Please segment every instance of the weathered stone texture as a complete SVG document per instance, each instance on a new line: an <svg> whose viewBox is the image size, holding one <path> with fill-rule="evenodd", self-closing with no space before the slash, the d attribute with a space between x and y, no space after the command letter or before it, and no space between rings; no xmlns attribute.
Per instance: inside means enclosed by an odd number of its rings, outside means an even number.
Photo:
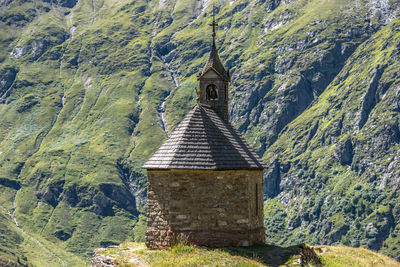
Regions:
<svg viewBox="0 0 400 267"><path fill-rule="evenodd" d="M220 170L216 171L210 170L148 170L148 226L146 234L146 245L150 248L168 247L182 237L191 243L208 246L244 246L265 241L265 234L263 222L263 217L262 170Z"/></svg>

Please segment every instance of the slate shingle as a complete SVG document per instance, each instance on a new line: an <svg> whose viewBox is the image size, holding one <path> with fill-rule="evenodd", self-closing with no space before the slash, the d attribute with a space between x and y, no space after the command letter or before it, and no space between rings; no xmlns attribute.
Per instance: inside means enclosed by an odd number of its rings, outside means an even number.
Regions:
<svg viewBox="0 0 400 267"><path fill-rule="evenodd" d="M156 152L144 165L143 168L150 169L191 169L206 170L229 169L262 169L266 167L257 154L251 149L237 131L233 128L231 124L225 121L216 114L214 110L203 105L197 104L186 116L160 148Z"/></svg>

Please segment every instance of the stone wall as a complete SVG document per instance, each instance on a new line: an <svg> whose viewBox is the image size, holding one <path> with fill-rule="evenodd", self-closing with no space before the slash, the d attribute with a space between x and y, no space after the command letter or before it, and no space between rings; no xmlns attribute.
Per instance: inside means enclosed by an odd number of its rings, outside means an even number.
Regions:
<svg viewBox="0 0 400 267"><path fill-rule="evenodd" d="M244 246L265 241L265 234L263 222L263 187L262 170L221 170L215 171L207 170L203 171L193 170L148 170L148 226L146 234L146 245L150 248L168 247L182 239L198 245L213 246ZM256 183L258 192L256 193ZM256 194L258 199L256 204Z"/></svg>

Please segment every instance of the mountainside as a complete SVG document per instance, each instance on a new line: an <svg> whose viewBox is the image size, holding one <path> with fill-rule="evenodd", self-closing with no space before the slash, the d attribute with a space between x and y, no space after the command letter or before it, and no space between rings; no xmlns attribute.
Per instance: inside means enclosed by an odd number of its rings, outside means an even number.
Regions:
<svg viewBox="0 0 400 267"><path fill-rule="evenodd" d="M196 74L205 62L211 41L210 26L211 2L192 0L107 1L101 0L71 0L49 1L10 0L0 4L0 229L14 234L0 240L0 255L24 255L21 261L38 263L28 245L31 236L46 245L47 255L54 254L63 262L74 261L68 253L89 257L93 248L130 240L143 241L146 177L141 167L195 103ZM265 174L265 217L268 242L283 245L305 242L316 244L342 244L367 247L394 257L400 256L399 151L400 78L398 74L400 49L400 0L234 0L216 1L217 43L222 61L230 68L233 79L230 90L230 119L269 166ZM11 248L9 238L17 240Z"/></svg>
<svg viewBox="0 0 400 267"><path fill-rule="evenodd" d="M361 246L380 251L396 257L400 255L400 243L398 238L400 223L399 186L400 176L399 147L400 139L399 121L400 79L398 74L400 55L400 21L396 20L373 36L356 50L338 75L313 104L282 131L278 139L266 152L264 159L269 160L274 167L269 176L269 183L280 183L276 198L268 203L266 217L271 226L285 217L285 230L276 235L276 227L268 227L270 237L279 242L290 243L302 240L315 243L340 243L353 246ZM291 212L285 212L280 204L290 208Z"/></svg>

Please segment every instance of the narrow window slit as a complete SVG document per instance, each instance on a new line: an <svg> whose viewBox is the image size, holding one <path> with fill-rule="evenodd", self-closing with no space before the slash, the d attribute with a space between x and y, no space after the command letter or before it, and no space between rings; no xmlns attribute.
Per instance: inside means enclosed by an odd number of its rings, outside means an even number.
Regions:
<svg viewBox="0 0 400 267"><path fill-rule="evenodd" d="M258 185L256 182L255 187L255 205L256 203L255 207L256 211L255 213L257 217L258 215L258 208L259 210L258 205Z"/></svg>

